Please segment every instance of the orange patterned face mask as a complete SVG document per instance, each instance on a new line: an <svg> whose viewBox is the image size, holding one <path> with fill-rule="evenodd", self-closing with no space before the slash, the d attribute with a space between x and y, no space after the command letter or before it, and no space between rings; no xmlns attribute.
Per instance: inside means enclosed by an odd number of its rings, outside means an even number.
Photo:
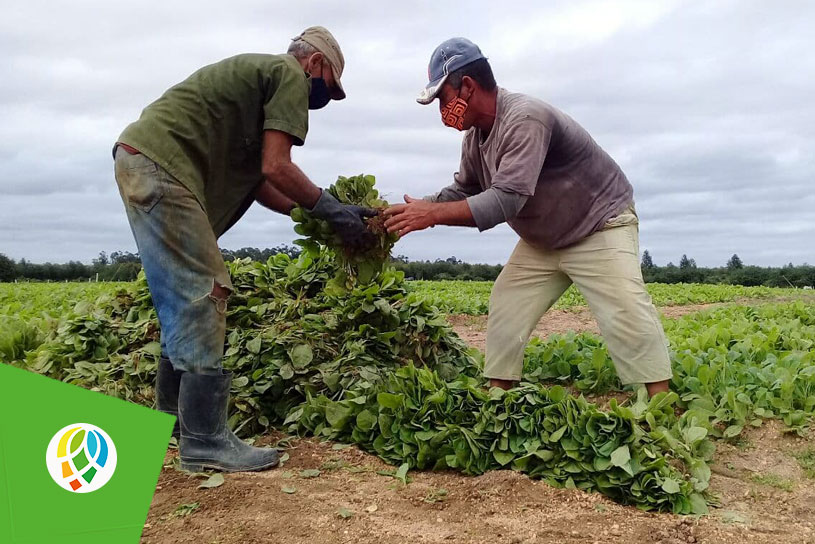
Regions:
<svg viewBox="0 0 815 544"><path fill-rule="evenodd" d="M456 97L449 102L442 108L441 113L442 121L444 125L460 130L464 130L463 128L464 116L468 106L468 103L460 97Z"/></svg>

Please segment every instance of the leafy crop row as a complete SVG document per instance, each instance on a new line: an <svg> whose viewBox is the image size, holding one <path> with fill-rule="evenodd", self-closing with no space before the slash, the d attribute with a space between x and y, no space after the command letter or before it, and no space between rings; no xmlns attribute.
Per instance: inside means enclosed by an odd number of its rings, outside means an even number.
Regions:
<svg viewBox="0 0 815 544"><path fill-rule="evenodd" d="M764 418L780 418L792 431L803 433L811 424L815 411L815 307L798 301L790 303L765 305L756 308L740 306L715 309L665 321L665 327L672 349L673 380L670 388L679 394L679 406L696 412L709 421L708 428L713 436L729 438L739 435L745 425L760 426ZM566 383L578 391L599 394L620 389L620 384L602 340L595 335L584 333L579 335L553 336L546 340L533 339L526 351L524 374L526 380L549 383Z"/></svg>
<svg viewBox="0 0 815 544"><path fill-rule="evenodd" d="M734 285L691 284L647 284L648 291L657 306L670 306L730 302L742 299L759 299L800 296L801 290L764 287L749 287ZM484 315L488 313L490 292L494 283L485 281L412 281L409 285L411 289L426 297L435 305L445 312L451 314ZM571 285L554 307L558 309L564 309L587 305L586 301L575 287Z"/></svg>

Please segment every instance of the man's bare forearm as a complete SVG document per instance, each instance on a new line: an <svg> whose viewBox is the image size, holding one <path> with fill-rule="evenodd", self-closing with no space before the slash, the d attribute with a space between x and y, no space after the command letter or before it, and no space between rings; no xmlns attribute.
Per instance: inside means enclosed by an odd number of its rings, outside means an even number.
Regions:
<svg viewBox="0 0 815 544"><path fill-rule="evenodd" d="M391 206L382 212L385 218L385 225L389 232L403 236L409 233L438 225L461 226L476 226L470 207L466 200L452 202L436 203L420 199L415 199L405 194L405 204L399 204Z"/></svg>
<svg viewBox="0 0 815 544"><path fill-rule="evenodd" d="M438 225L457 226L467 226L474 227L476 224L470 208L466 200L460 200L458 201L433 203L433 223Z"/></svg>
<svg viewBox="0 0 815 544"><path fill-rule="evenodd" d="M284 162L276 165L271 171L264 175L266 182L270 184L283 195L296 203L310 209L315 205L321 194L320 188L313 184L305 174L301 171L297 165L291 162Z"/></svg>
<svg viewBox="0 0 815 544"><path fill-rule="evenodd" d="M298 204L267 181L263 181L255 192L254 196L257 202L269 209L282 214L289 215L291 210Z"/></svg>

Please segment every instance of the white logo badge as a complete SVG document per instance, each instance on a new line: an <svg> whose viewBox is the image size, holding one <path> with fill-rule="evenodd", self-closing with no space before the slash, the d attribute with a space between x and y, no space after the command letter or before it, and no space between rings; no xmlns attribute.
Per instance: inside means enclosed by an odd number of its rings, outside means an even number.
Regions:
<svg viewBox="0 0 815 544"><path fill-rule="evenodd" d="M51 477L61 487L74 493L88 493L103 487L111 478L117 465L117 454L115 446L109 435L103 430L95 425L84 423L77 423L63 427L52 437L46 452L46 464Z"/></svg>

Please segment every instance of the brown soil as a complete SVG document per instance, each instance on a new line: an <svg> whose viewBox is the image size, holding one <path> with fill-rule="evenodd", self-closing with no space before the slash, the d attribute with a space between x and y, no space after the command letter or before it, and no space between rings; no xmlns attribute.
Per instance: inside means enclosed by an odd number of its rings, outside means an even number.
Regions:
<svg viewBox="0 0 815 544"><path fill-rule="evenodd" d="M593 316L588 308L584 306L577 306L566 310L554 309L549 310L542 318L533 332L533 336L545 338L553 334L565 334L569 332L589 332L600 334L599 328ZM483 351L486 344L487 315L452 315L447 317L457 334L471 345ZM796 300L802 300L815 301L815 297L801 295L797 297L777 297L769 299L743 299L732 302L660 307L659 311L665 318L674 319L693 313L704 310L725 306L748 303L752 306Z"/></svg>
<svg viewBox="0 0 815 544"><path fill-rule="evenodd" d="M454 473L411 472L408 486L378 471L394 471L392 467L354 447L335 451L333 444L311 439L294 440L288 450L291 458L280 468L261 473L226 474L224 484L214 489L197 489L202 480L174 469L174 453L169 453L149 513L141 543L276 543L508 543L596 543L641 542L671 544L700 542L719 543L815 543L815 480L807 479L791 454L815 446L815 440L783 436L780 424L774 423L748 431L738 446L719 443L711 486L720 499L720 507L703 519L641 512L635 508L622 506L600 495L554 488L511 471L497 471L473 478ZM173 514L179 506L196 502L199 506L187 515ZM778 476L778 484L759 483L754 479L769 475ZM317 477L302 477L300 471L317 468L321 471ZM338 514L343 507L351 514L347 519ZM792 486L791 492L774 486Z"/></svg>
<svg viewBox="0 0 815 544"><path fill-rule="evenodd" d="M492 544L549 543L766 543L815 543L815 480L807 478L793 454L815 446L815 437L801 438L784 434L782 423L770 422L759 429L747 429L737 444L718 442L710 487L721 503L708 517L696 518L642 512L635 508L622 506L598 494L554 488L511 471L496 471L474 478L455 473L411 472L408 486L381 472L395 469L355 447L336 449L334 444L311 439L293 439L286 451L291 456L280 468L260 473L226 474L224 484L214 489L198 489L203 479L176 470L175 450L170 450L153 499L142 538L142 544L347 543L488 543ZM534 333L541 336L569 331L598 330L587 309L548 312ZM474 345L483 349L486 321L484 317L456 316L451 318L457 332ZM712 305L661 308L666 317L677 317ZM303 477L301 470L320 469L317 477ZM265 436L259 443L272 444L281 436ZM185 515L180 506L199 504Z"/></svg>
<svg viewBox="0 0 815 544"><path fill-rule="evenodd" d="M540 321L532 334L541 338L545 338L553 334L565 334L569 332L592 332L596 334L600 333L598 326L589 309L585 307L576 307L566 310L549 310ZM487 316L455 315L448 318L456 333L469 344L483 351L485 349L486 341ZM663 307L658 310L667 318L674 319L690 313L723 305L724 304L704 304L696 305Z"/></svg>

